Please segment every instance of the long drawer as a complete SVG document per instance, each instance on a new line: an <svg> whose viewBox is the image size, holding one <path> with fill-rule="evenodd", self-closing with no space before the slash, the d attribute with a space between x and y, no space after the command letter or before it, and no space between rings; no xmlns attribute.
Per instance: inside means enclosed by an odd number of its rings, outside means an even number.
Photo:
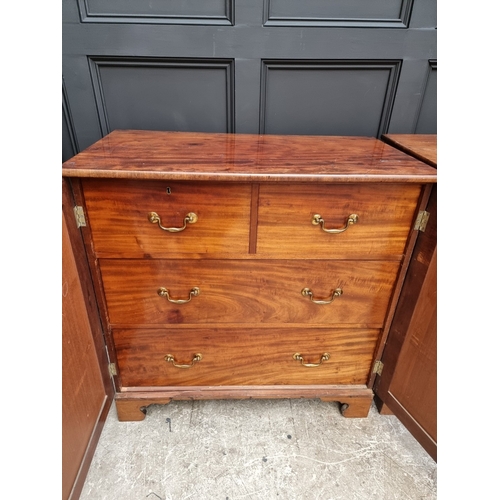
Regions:
<svg viewBox="0 0 500 500"><path fill-rule="evenodd" d="M385 259L401 259L411 227L420 193L420 186L406 184L341 184L337 185L277 184L260 185L259 197L257 243L257 254L261 257L272 258Z"/></svg>
<svg viewBox="0 0 500 500"><path fill-rule="evenodd" d="M400 264L392 261L311 261L183 260L124 260L102 259L100 265L110 322L115 325L190 324L222 324L289 323L368 326L377 328L382 326Z"/></svg>
<svg viewBox="0 0 500 500"><path fill-rule="evenodd" d="M181 182L92 179L84 179L82 183L85 195L86 208L92 231L94 251L97 257L130 257L134 258L183 257L196 255L233 254L248 254L251 198L251 186L247 184L230 184Z"/></svg>
<svg viewBox="0 0 500 500"><path fill-rule="evenodd" d="M374 329L295 328L291 329L269 328L255 329L201 328L197 329L115 329L113 332L122 387L175 386L259 385L293 384L367 384L379 331Z"/></svg>

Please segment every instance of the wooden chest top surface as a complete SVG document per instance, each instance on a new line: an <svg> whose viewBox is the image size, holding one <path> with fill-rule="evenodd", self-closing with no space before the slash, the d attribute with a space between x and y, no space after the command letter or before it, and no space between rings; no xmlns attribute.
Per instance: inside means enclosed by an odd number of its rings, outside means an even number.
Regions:
<svg viewBox="0 0 500 500"><path fill-rule="evenodd" d="M436 183L436 170L375 138L363 137L319 136L293 136L183 132L116 130L63 164L63 177L82 177L187 180L257 182L397 182Z"/></svg>
<svg viewBox="0 0 500 500"><path fill-rule="evenodd" d="M433 134L387 134L382 137L387 143L425 162L434 167L437 167L437 135Z"/></svg>

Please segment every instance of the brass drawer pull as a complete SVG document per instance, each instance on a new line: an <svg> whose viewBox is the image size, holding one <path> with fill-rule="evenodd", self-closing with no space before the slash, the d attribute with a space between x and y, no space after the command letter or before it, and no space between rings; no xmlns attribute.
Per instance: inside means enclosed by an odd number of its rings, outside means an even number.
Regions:
<svg viewBox="0 0 500 500"><path fill-rule="evenodd" d="M331 298L327 300L319 299L314 299L312 290L308 288L303 288L301 292L301 294L305 297L309 297L312 302L316 304L329 304L333 302L336 297L338 297L343 294L343 290L340 288L331 291Z"/></svg>
<svg viewBox="0 0 500 500"><path fill-rule="evenodd" d="M167 354L164 358L166 362L168 362L172 363L174 367L183 369L187 369L192 367L198 362L202 360L202 354L200 353L196 353L198 354L195 354L190 364L179 364L175 362L175 357L171 354Z"/></svg>
<svg viewBox="0 0 500 500"><path fill-rule="evenodd" d="M297 361L300 361L302 366L310 368L312 367L316 367L320 366L323 362L324 361L328 361L330 358L330 353L324 352L326 353L323 353L320 359L319 363L304 363L303 357L300 353L296 353L293 355L293 359Z"/></svg>
<svg viewBox="0 0 500 500"><path fill-rule="evenodd" d="M185 217L183 226L178 228L172 227L174 228L169 228L162 226L160 216L155 212L151 212L148 214L148 218L151 223L157 223L160 228L165 231L172 232L178 232L182 231L187 227L187 223L193 224L197 222L198 218L196 214L192 212L188 213Z"/></svg>
<svg viewBox="0 0 500 500"><path fill-rule="evenodd" d="M349 226L358 222L358 215L354 214L349 215L344 227L340 229L326 229L324 226L325 222L323 218L319 214L315 214L311 221L313 225L317 225L321 224L321 229L327 233L336 234L341 233L347 230Z"/></svg>
<svg viewBox="0 0 500 500"><path fill-rule="evenodd" d="M165 297L170 302L176 304L182 304L190 302L192 298L200 295L200 290L198 287L194 287L190 290L188 299L173 299L170 297L170 293L168 289L167 289L163 287L159 288L157 292L160 297Z"/></svg>

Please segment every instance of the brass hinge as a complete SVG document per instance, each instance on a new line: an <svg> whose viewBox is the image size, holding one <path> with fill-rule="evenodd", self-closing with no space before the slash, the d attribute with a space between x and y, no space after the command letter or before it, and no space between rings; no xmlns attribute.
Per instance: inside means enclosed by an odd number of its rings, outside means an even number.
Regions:
<svg viewBox="0 0 500 500"><path fill-rule="evenodd" d="M418 214L414 227L414 229L423 232L425 231L428 220L430 215L429 212L425 211L420 211Z"/></svg>
<svg viewBox="0 0 500 500"><path fill-rule="evenodd" d="M86 222L85 215L83 209L83 207L79 206L75 206L73 210L74 210L75 217L77 226L77 228L79 228L83 226L86 226Z"/></svg>
<svg viewBox="0 0 500 500"><path fill-rule="evenodd" d="M381 376L384 365L380 360L377 360L374 365L372 372L377 374L380 376Z"/></svg>
<svg viewBox="0 0 500 500"><path fill-rule="evenodd" d="M116 376L117 374L116 366L115 363L109 363L108 367L110 375L112 376Z"/></svg>

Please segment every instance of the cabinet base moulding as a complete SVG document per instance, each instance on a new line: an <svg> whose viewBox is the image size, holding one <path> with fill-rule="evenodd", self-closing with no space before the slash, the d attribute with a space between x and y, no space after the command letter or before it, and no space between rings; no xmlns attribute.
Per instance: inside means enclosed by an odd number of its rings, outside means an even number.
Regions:
<svg viewBox="0 0 500 500"><path fill-rule="evenodd" d="M310 399L317 398L324 402L338 402L343 416L349 418L367 418L373 398L373 392L365 386L328 386L316 387L312 386L302 387L293 386L285 387L277 386L261 387L203 387L182 388L174 387L159 391L149 390L139 390L127 388L126 392L120 392L115 395L115 403L119 421L139 421L144 420L148 406L169 404L172 400L201 400L230 399L240 400L249 399L293 399L306 398Z"/></svg>

